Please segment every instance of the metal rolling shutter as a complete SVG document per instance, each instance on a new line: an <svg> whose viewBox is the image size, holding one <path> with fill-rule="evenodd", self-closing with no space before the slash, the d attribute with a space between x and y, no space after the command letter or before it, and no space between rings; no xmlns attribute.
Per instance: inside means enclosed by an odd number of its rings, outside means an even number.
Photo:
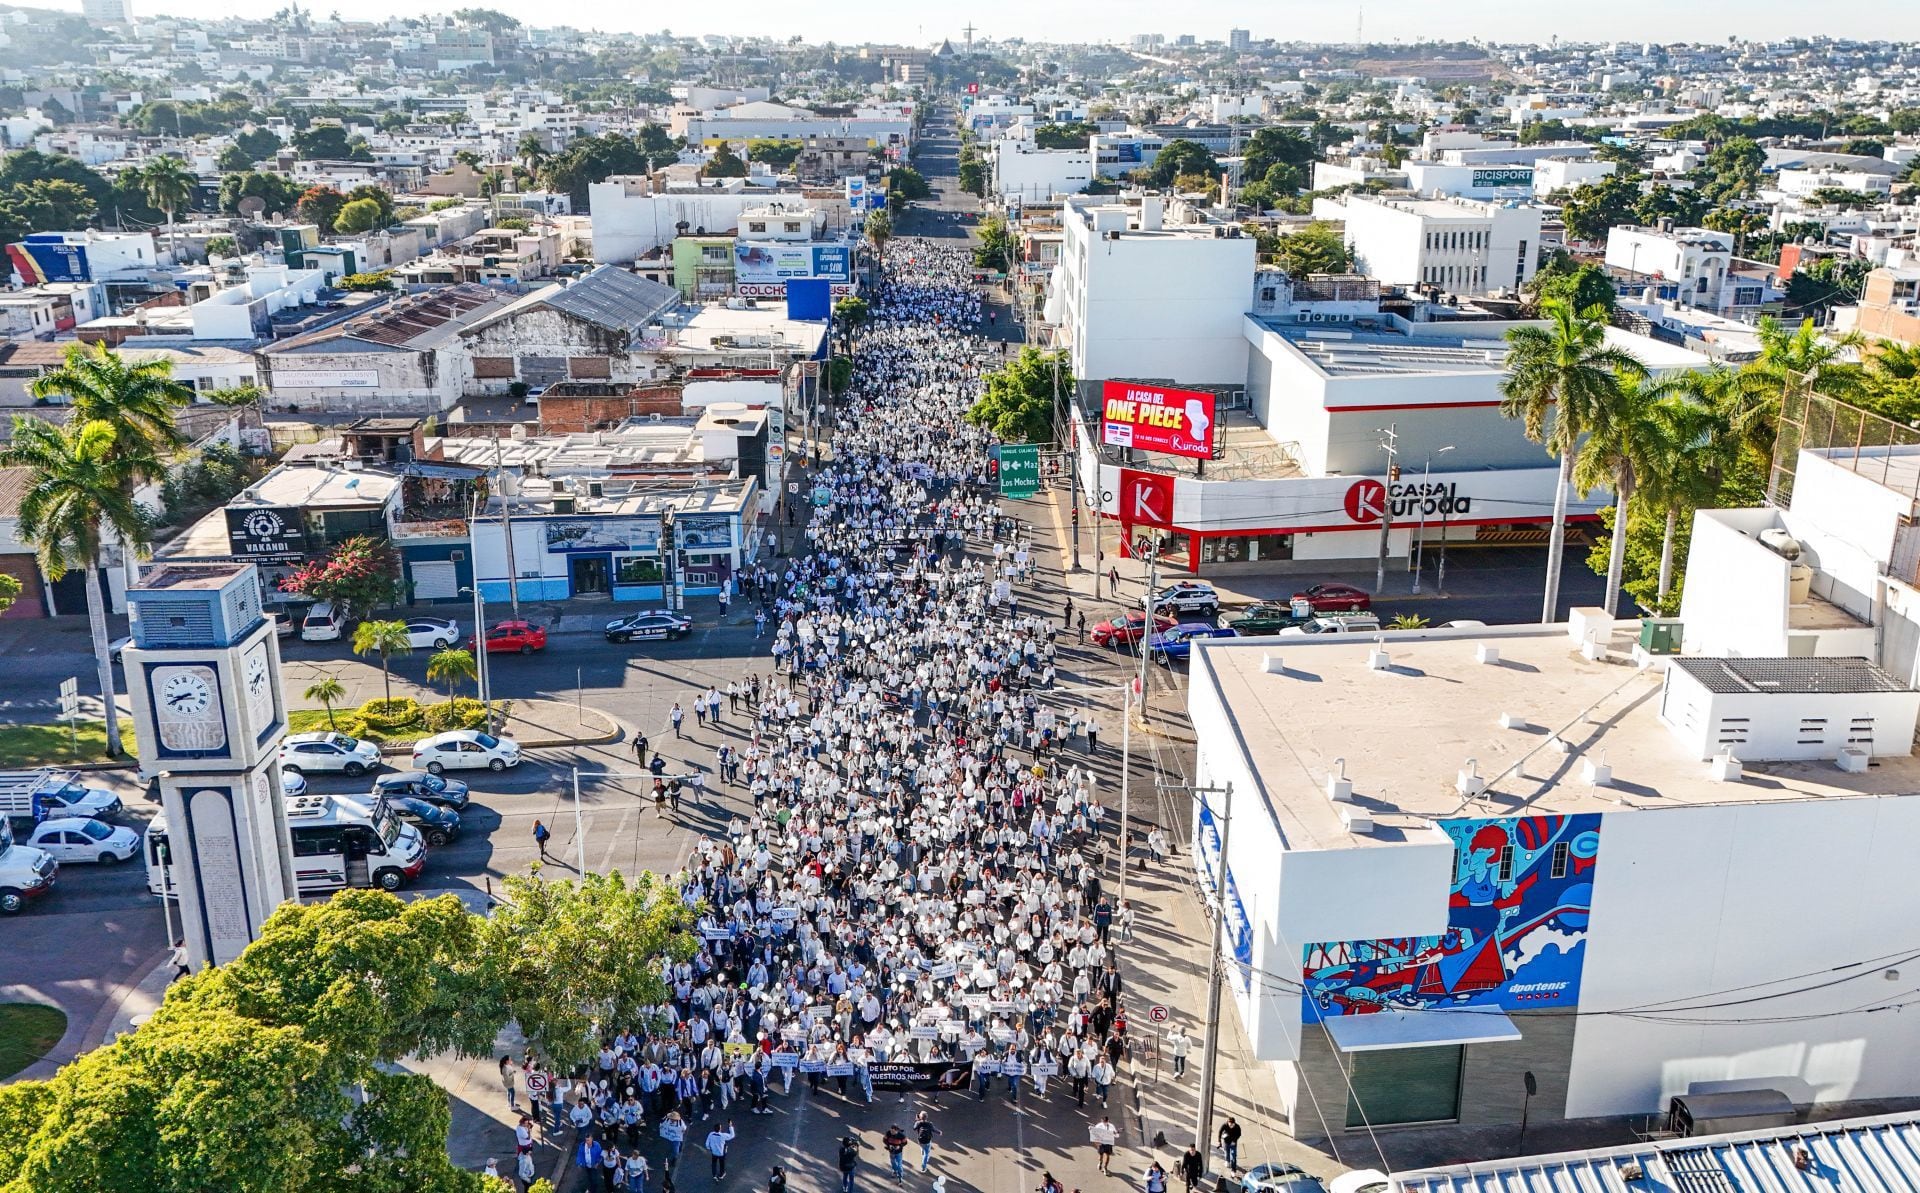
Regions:
<svg viewBox="0 0 1920 1193"><path fill-rule="evenodd" d="M421 561L410 564L416 600L436 600L456 598L460 593L456 565L448 561Z"/></svg>

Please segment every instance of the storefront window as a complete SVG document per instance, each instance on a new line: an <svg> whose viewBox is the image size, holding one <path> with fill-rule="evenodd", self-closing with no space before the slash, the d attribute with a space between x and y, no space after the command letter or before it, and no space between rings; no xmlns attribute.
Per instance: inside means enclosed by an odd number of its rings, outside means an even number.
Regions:
<svg viewBox="0 0 1920 1193"><path fill-rule="evenodd" d="M636 585L662 582L662 572L659 561L655 557L639 555L624 555L616 558L616 582L623 585Z"/></svg>
<svg viewBox="0 0 1920 1193"><path fill-rule="evenodd" d="M1292 557L1292 540L1290 535L1248 535L1211 537L1202 540L1202 563L1230 563L1288 559Z"/></svg>

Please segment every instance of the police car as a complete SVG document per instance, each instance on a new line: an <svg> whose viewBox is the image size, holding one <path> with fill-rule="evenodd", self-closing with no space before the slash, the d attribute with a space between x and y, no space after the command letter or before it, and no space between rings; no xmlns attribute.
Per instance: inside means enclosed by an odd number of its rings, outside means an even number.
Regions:
<svg viewBox="0 0 1920 1193"><path fill-rule="evenodd" d="M621 643L648 639L667 640L683 637L691 630L692 618L664 610L655 610L635 614L607 623L604 631L608 642Z"/></svg>

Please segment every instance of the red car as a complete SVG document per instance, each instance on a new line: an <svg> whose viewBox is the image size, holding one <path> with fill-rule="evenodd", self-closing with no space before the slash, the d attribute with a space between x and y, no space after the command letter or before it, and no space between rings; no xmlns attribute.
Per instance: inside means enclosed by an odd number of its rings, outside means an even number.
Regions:
<svg viewBox="0 0 1920 1193"><path fill-rule="evenodd" d="M1315 613L1351 612L1366 611L1371 608L1371 594L1351 585L1339 583L1324 583L1293 594L1292 601L1306 601Z"/></svg>
<svg viewBox="0 0 1920 1193"><path fill-rule="evenodd" d="M1130 611L1098 623L1091 629L1091 641L1099 646L1133 646L1142 637L1146 620L1144 611ZM1177 624L1173 617L1156 614L1154 621L1155 632L1163 632Z"/></svg>
<svg viewBox="0 0 1920 1193"><path fill-rule="evenodd" d="M488 653L516 652L525 655L544 648L547 642L547 633L544 627L537 626L523 620L507 620L496 624L487 633L485 648ZM470 638L469 649L477 648L477 642Z"/></svg>

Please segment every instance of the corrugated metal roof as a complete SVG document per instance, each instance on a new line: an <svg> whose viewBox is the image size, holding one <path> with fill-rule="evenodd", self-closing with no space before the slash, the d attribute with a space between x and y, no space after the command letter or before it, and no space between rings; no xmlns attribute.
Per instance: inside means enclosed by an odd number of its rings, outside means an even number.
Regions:
<svg viewBox="0 0 1920 1193"><path fill-rule="evenodd" d="M1920 1188L1920 1116L1910 1113L1811 1124L1796 1128L1654 1141L1608 1149L1483 1162L1393 1174L1397 1193L1909 1193ZM1627 1179L1634 1167L1642 1179ZM1795 1162L1803 1149L1805 1161Z"/></svg>
<svg viewBox="0 0 1920 1193"><path fill-rule="evenodd" d="M680 300L678 291L612 265L605 265L570 284L542 293L541 300L547 306L570 313L601 326L634 334L677 305Z"/></svg>

